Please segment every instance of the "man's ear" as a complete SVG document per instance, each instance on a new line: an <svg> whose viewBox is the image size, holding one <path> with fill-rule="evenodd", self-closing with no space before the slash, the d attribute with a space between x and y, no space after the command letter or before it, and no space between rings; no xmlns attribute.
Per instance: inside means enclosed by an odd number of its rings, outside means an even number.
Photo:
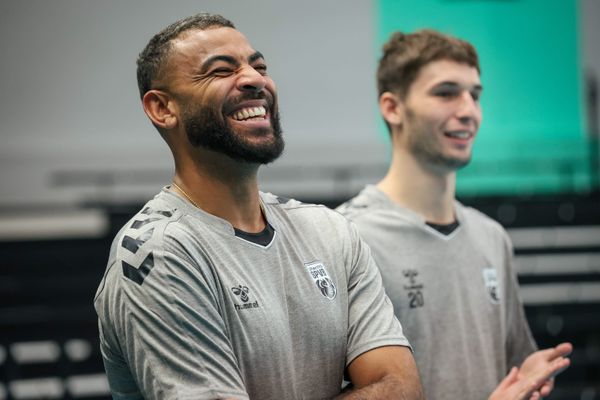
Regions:
<svg viewBox="0 0 600 400"><path fill-rule="evenodd" d="M402 125L404 118L404 103L400 100L399 96L393 93L389 92L385 92L380 95L379 100L379 106L381 114L386 122L392 127Z"/></svg>
<svg viewBox="0 0 600 400"><path fill-rule="evenodd" d="M178 120L177 115L175 112L176 108L174 102L168 94L159 90L150 90L143 95L142 102L144 111L153 123L155 125L160 128L168 130L174 128L177 124Z"/></svg>

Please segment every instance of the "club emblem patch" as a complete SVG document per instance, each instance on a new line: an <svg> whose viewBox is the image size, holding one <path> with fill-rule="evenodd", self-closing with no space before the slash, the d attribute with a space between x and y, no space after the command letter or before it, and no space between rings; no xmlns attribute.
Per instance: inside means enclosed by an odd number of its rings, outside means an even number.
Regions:
<svg viewBox="0 0 600 400"><path fill-rule="evenodd" d="M497 275L497 271L493 268L484 268L482 271L485 285L489 296L489 298L492 304L500 304L500 292L498 279Z"/></svg>
<svg viewBox="0 0 600 400"><path fill-rule="evenodd" d="M329 276L325 268L324 264L320 261L315 261L310 263L305 264L305 266L310 275L323 296L330 300L332 300L336 297L337 293L337 289L333 281Z"/></svg>

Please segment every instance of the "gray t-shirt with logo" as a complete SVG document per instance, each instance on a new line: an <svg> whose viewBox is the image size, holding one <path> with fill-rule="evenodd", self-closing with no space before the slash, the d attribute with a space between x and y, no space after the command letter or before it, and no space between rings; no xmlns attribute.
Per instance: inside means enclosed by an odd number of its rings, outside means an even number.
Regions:
<svg viewBox="0 0 600 400"><path fill-rule="evenodd" d="M308 205L261 192L261 202L268 225L264 232L255 235L237 231L226 221L196 208L166 188L125 225L113 241L106 273L95 297L95 307L98 314L102 356L114 399L201 399L206 398L315 399L329 398L339 393L345 367L363 352L386 345L408 345L390 302L383 290L381 278L367 247L350 224L340 215L322 206Z"/></svg>
<svg viewBox="0 0 600 400"><path fill-rule="evenodd" d="M519 365L536 347L524 314L512 261L512 245L504 229L496 222L474 209L455 203L455 213L459 226L447 236L428 225L421 216L392 202L386 195L374 186L367 186L360 194L337 209L357 225L360 234L370 247L382 275L386 292L392 301L397 315L412 346L427 399L441 400L445 399L478 400L486 399L513 365Z"/></svg>

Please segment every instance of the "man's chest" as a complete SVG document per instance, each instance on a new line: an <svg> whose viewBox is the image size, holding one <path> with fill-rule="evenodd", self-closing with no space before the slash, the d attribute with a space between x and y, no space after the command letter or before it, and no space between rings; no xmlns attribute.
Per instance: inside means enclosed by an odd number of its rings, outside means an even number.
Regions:
<svg viewBox="0 0 600 400"><path fill-rule="evenodd" d="M342 260L333 253L319 246L291 245L281 241L266 249L244 246L229 246L230 252L224 247L208 257L213 285L221 314L234 349L246 362L275 363L271 368L287 368L285 360L292 349L308 349L315 352L336 354L336 359L344 359L348 321L348 305L347 278Z"/></svg>

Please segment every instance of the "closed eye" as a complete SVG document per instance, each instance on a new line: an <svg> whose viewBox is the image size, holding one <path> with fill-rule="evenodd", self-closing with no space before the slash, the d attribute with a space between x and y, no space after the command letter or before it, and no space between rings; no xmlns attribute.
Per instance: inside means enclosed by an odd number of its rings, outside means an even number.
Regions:
<svg viewBox="0 0 600 400"><path fill-rule="evenodd" d="M261 64L253 66L254 69L262 75L267 75L267 66L263 64Z"/></svg>
<svg viewBox="0 0 600 400"><path fill-rule="evenodd" d="M235 72L233 69L229 68L217 68L209 72L209 75L214 76L221 77L225 77L230 75L234 73Z"/></svg>

